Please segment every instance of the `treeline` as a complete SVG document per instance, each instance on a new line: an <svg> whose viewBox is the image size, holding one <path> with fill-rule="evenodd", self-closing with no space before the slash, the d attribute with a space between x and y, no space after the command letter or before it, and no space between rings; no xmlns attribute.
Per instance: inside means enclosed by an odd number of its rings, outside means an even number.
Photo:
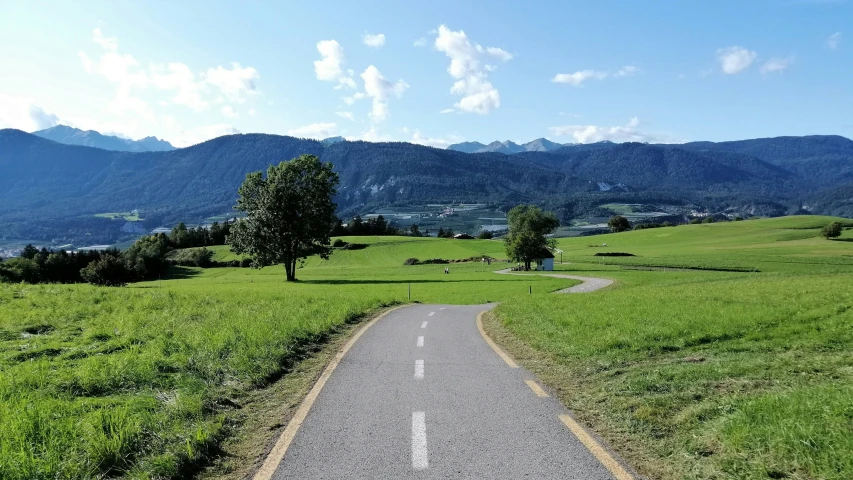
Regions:
<svg viewBox="0 0 853 480"><path fill-rule="evenodd" d="M355 215L347 224L343 224L342 220L339 218L336 223L331 232L331 236L357 236L361 235L386 236L403 235L404 233L389 222L381 215L374 218L370 218L365 221L359 215Z"/></svg>
<svg viewBox="0 0 853 480"><path fill-rule="evenodd" d="M168 235L161 233L140 238L124 252L114 249L95 251L68 252L61 250L38 249L30 244L26 246L19 257L0 262L0 281L36 283L77 283L86 282L97 285L116 286L134 282L159 278L172 264L190 264L202 267L210 262L210 253L206 250L190 255L194 258L180 257L176 259L168 259L169 252L176 249L217 245L224 245L231 226L228 222L221 224L215 222L209 229L201 227L189 228L181 222Z"/></svg>

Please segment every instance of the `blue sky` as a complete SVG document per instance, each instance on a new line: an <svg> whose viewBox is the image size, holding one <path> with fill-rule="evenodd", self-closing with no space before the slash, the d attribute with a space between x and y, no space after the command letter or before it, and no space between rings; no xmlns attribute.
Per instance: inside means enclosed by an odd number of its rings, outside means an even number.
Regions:
<svg viewBox="0 0 853 480"><path fill-rule="evenodd" d="M831 134L853 136L853 2L838 0L722 1L584 1L468 1L396 1L232 2L196 1L4 2L0 26L0 54L4 67L0 80L0 126L30 131L60 123L138 138L153 134L182 147L231 132L259 132L314 137L341 135L352 139L412 141L441 147L460 141L529 140L543 136L558 142L727 140L784 135Z"/></svg>

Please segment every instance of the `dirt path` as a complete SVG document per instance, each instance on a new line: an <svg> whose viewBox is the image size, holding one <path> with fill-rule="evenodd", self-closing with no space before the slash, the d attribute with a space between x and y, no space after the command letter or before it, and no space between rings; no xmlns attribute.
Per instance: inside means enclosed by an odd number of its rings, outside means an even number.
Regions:
<svg viewBox="0 0 853 480"><path fill-rule="evenodd" d="M581 284L554 292L555 293L587 293L595 291L613 284L613 280L600 278L588 277L560 274L538 274L544 276L559 278L578 280L582 282ZM521 273L516 273L509 269L505 269L494 272L499 274L516 275L523 276L529 274Z"/></svg>

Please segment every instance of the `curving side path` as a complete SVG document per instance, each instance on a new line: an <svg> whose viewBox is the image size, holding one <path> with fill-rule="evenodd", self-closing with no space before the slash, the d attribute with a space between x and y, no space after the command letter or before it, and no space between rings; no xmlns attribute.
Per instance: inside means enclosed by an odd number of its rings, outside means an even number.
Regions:
<svg viewBox="0 0 853 480"><path fill-rule="evenodd" d="M582 282L581 284L554 292L555 293L563 294L568 293L587 293L595 291L613 284L613 280L608 279L560 274L538 274L541 276L578 280ZM530 274L515 273L510 269L505 269L494 272L500 274L525 276Z"/></svg>

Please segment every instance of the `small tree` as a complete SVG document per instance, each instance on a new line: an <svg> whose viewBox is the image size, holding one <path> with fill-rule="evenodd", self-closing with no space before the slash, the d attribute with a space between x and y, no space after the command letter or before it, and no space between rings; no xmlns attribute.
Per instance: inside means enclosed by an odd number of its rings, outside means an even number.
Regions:
<svg viewBox="0 0 853 480"><path fill-rule="evenodd" d="M625 231L632 229L630 223L625 217L618 215L609 218L608 225L612 233L617 233Z"/></svg>
<svg viewBox="0 0 853 480"><path fill-rule="evenodd" d="M302 155L297 158L268 167L266 179L261 171L249 173L238 191L239 197L235 209L246 213L246 217L232 226L227 240L233 252L250 256L256 268L281 263L285 268L287 281L296 281L295 271L298 262L311 255L317 255L327 260L331 252L329 233L336 222L334 197L339 179L330 163L322 163L315 155Z"/></svg>
<svg viewBox="0 0 853 480"><path fill-rule="evenodd" d="M509 232L505 240L506 253L513 261L524 262L526 271L530 269L530 263L539 256L543 249L554 248L556 244L555 240L545 236L554 232L559 225L559 221L553 213L543 211L538 207L531 205L520 205L513 208L508 214Z"/></svg>
<svg viewBox="0 0 853 480"><path fill-rule="evenodd" d="M840 236L842 231L841 224L836 221L830 223L823 228L820 235L827 239L836 238Z"/></svg>
<svg viewBox="0 0 853 480"><path fill-rule="evenodd" d="M421 232L420 232L418 224L412 224L410 227L410 235L415 237L419 237L422 236Z"/></svg>

